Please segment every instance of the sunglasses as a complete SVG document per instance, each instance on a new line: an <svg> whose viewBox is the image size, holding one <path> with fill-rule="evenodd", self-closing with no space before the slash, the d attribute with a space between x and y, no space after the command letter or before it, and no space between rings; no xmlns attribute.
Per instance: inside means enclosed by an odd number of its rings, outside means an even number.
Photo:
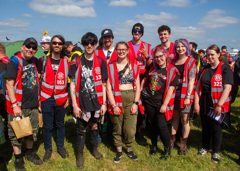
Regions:
<svg viewBox="0 0 240 171"><path fill-rule="evenodd" d="M94 42L88 43L90 42L82 42L83 47L84 46L88 46L90 43L92 47L93 46L97 43L93 41Z"/></svg>
<svg viewBox="0 0 240 171"><path fill-rule="evenodd" d="M32 47L32 50L36 50L37 48L37 46L32 46L28 44L29 45L25 45L25 46L27 49L31 49Z"/></svg>
<svg viewBox="0 0 240 171"><path fill-rule="evenodd" d="M133 30L134 33L138 33L137 32L140 34L142 34L142 31L138 30Z"/></svg>
<svg viewBox="0 0 240 171"><path fill-rule="evenodd" d="M57 45L57 43L60 47L61 46L64 44L61 42L52 42L53 45Z"/></svg>

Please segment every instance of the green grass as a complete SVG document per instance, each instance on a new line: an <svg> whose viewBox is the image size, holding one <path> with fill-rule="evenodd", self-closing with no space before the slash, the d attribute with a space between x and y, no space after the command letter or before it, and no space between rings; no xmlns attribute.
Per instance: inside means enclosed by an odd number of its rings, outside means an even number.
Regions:
<svg viewBox="0 0 240 171"><path fill-rule="evenodd" d="M232 125L227 131L223 130L223 139L221 149L221 161L217 164L211 161L211 153L209 153L205 156L198 156L197 153L201 145L201 125L199 116L194 122L191 123L191 130L188 142L188 152L185 156L178 155L177 151L179 147L179 143L171 152L171 158L167 161L160 161L159 159L163 151L163 147L162 143L158 143L158 153L154 156L149 156L149 149L150 139L145 135L146 144L142 145L135 143L133 147L134 152L138 155L139 159L137 161L133 161L127 157L125 152L119 164L112 162L116 152L114 147L109 144L105 136L104 137L104 142L99 146L99 151L103 153L104 159L102 160L96 160L89 151L90 146L89 143L89 136L87 139L87 143L84 150L84 162L85 168L82 170L150 170L233 170L240 170L240 166L236 162L238 155L240 152L240 115L239 117L240 109L239 105L240 103L240 97L238 97L232 105L232 110L231 117ZM79 170L76 166L76 126L72 123L66 123L66 129L65 146L70 156L69 158L63 159L58 155L56 147L56 132L55 130L53 141L53 152L52 157L49 161L40 166L37 166L25 160L25 166L27 170L41 171L44 170L55 170L64 171ZM14 156L9 140L6 143L0 146L0 157L4 158L6 162L1 162L0 167L0 171L9 170L14 170ZM43 137L42 129L40 129L37 142L35 144L35 148L40 157L42 158L44 154ZM72 117L70 116L66 116L66 121Z"/></svg>

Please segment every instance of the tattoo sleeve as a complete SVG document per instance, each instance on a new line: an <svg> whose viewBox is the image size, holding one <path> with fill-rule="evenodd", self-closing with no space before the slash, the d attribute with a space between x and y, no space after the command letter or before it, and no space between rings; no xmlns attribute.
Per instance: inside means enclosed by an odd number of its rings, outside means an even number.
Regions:
<svg viewBox="0 0 240 171"><path fill-rule="evenodd" d="M189 74L188 91L187 89L187 93L190 94L191 94L194 86L196 76L197 72L197 68L196 65L193 65L193 66L190 71Z"/></svg>

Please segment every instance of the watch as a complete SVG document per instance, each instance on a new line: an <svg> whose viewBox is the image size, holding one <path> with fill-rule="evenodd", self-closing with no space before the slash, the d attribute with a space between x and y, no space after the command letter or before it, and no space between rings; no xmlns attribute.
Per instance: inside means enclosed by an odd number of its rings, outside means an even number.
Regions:
<svg viewBox="0 0 240 171"><path fill-rule="evenodd" d="M137 101L132 102L137 105L139 105L139 102Z"/></svg>

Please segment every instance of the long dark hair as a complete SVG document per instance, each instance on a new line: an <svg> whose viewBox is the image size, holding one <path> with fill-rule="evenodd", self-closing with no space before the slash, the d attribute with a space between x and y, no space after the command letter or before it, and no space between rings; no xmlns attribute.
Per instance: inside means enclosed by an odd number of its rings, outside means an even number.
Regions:
<svg viewBox="0 0 240 171"><path fill-rule="evenodd" d="M60 39L63 44L62 49L60 56L61 57L65 56L65 40L63 36L59 35L56 35L52 37L50 44L50 56L52 56L52 52L53 48L52 46L53 46L52 42L54 38L56 38Z"/></svg>

